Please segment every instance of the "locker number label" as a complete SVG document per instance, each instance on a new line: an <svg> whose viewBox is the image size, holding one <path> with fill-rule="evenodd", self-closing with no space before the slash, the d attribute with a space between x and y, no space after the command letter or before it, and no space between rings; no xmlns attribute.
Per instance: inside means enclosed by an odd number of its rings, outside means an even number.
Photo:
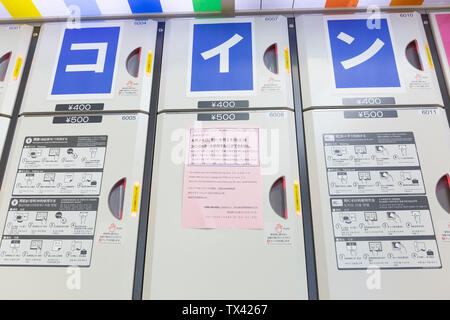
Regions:
<svg viewBox="0 0 450 320"><path fill-rule="evenodd" d="M420 112L421 115L426 116L433 116L438 114L438 113L437 109L421 109Z"/></svg>

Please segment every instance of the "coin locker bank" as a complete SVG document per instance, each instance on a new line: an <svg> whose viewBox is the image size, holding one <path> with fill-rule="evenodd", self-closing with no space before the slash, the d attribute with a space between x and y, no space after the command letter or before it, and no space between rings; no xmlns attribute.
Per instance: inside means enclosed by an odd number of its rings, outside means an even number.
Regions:
<svg viewBox="0 0 450 320"><path fill-rule="evenodd" d="M306 37L318 30L314 35L332 48L324 51L321 67L329 70L330 87L347 80L345 90L330 89L327 99L318 96L319 89L317 80L309 72L302 88L305 99L313 109L304 112L307 149L319 295L319 299L390 299L447 298L450 271L449 238L449 183L450 130L444 109L438 106L441 102L434 72L431 68L433 62L422 55L426 49L420 17L416 14L382 16L381 28L372 35L373 29L363 26L353 30L350 25L360 24L358 16L321 16L297 18L298 37ZM365 83L359 72L364 72L365 78L380 77L377 87L383 84L382 75L387 74L391 82L393 75L407 76L413 67L396 54L397 50L404 52L406 45L415 38L418 42L423 71L413 71L421 76L421 89L405 84L406 79L399 78L397 85L405 87L403 92L386 89L382 96L380 88L373 89L373 83ZM319 53L306 46L305 40L299 46L301 64L312 71L317 62L310 55ZM383 42L367 53L347 48L361 43L361 48L379 40ZM377 108L374 101L367 103L363 99L376 96L384 107L393 103L403 105L391 108ZM388 65L390 59L393 70L386 69L379 75L377 68ZM382 32L391 34L390 47L386 37L382 38ZM363 109L354 106L368 103L372 106ZM333 46L346 49L335 53ZM371 58L378 62L371 65Z"/></svg>
<svg viewBox="0 0 450 320"><path fill-rule="evenodd" d="M307 292L302 220L299 196L299 179L289 62L287 34L287 20L283 17L259 17L230 19L172 20L167 22L163 58L162 75L149 220L143 299L307 299ZM219 57L222 49L228 57L228 62ZM273 45L279 49L271 51Z"/></svg>
<svg viewBox="0 0 450 320"><path fill-rule="evenodd" d="M0 221L2 236L0 246L0 281L2 285L1 298L56 299L131 299L132 295L139 215L139 202L144 166L149 98L148 89L151 85L151 57L141 54L129 61L126 57L136 48L146 52L153 52L156 38L156 22L139 20L139 22L87 23L80 29L64 29L62 24L43 25L28 84L9 159L0 200L0 210L5 213ZM55 67L51 75L41 75L51 65ZM121 86L130 82L127 90ZM103 114L103 110L116 112Z"/></svg>
<svg viewBox="0 0 450 320"><path fill-rule="evenodd" d="M435 40L441 63L441 67L445 77L448 92L450 95L450 30L450 12L444 12L438 13L430 14L433 33Z"/></svg>

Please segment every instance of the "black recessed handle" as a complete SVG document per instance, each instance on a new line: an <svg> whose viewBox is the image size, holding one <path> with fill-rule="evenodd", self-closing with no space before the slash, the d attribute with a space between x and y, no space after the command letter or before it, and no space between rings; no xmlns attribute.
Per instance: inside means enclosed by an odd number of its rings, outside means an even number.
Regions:
<svg viewBox="0 0 450 320"><path fill-rule="evenodd" d="M286 180L284 176L282 176L275 181L272 186L269 193L269 201L272 208L276 213L279 216L284 219L288 218L287 208L286 195Z"/></svg>
<svg viewBox="0 0 450 320"><path fill-rule="evenodd" d="M278 50L276 42L267 48L264 54L263 60L265 65L268 70L275 74L279 74L278 57Z"/></svg>
<svg viewBox="0 0 450 320"><path fill-rule="evenodd" d="M125 193L126 183L126 178L122 178L113 186L109 194L108 201L109 208L113 216L119 220L121 220L123 216L123 210Z"/></svg>
<svg viewBox="0 0 450 320"><path fill-rule="evenodd" d="M436 186L436 194L438 201L441 206L446 212L450 214L450 174L446 174L440 178Z"/></svg>
<svg viewBox="0 0 450 320"><path fill-rule="evenodd" d="M131 52L127 58L126 63L126 67L129 74L135 78L139 78L139 70L140 64L141 52L142 48L140 47L135 49Z"/></svg>
<svg viewBox="0 0 450 320"><path fill-rule="evenodd" d="M424 70L422 62L420 56L419 52L419 48L417 40L412 40L407 46L405 50L405 54L408 62L415 68L421 71L423 71Z"/></svg>
<svg viewBox="0 0 450 320"><path fill-rule="evenodd" d="M9 52L0 57L0 82L3 82L5 79L8 68L12 54L12 52Z"/></svg>

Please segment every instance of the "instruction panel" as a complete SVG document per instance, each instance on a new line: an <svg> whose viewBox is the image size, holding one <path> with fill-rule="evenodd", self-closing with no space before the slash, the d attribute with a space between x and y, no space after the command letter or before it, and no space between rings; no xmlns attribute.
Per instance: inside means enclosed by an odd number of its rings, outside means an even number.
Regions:
<svg viewBox="0 0 450 320"><path fill-rule="evenodd" d="M414 137L412 132L401 132L395 133L389 132L387 133L372 133L328 134L324 135L324 147L325 151L327 168L351 168L374 167L420 167Z"/></svg>
<svg viewBox="0 0 450 320"><path fill-rule="evenodd" d="M323 136L329 191L331 197L330 202L338 270L364 269L374 267L387 269L438 268L442 267L430 211L413 133L409 132L384 132L382 133L359 133L327 134Z"/></svg>
<svg viewBox="0 0 450 320"><path fill-rule="evenodd" d="M440 268L441 264L438 252L437 244L434 238L428 239L412 240L398 240L356 239L352 241L341 241L339 240L335 241L338 265L338 269L342 270L359 269L366 269L369 267L377 267L381 269L409 269Z"/></svg>
<svg viewBox="0 0 450 320"><path fill-rule="evenodd" d="M380 133L359 133L323 134L324 149L327 169L328 186L330 195L346 195L425 194L425 189L413 133L409 132L384 132Z"/></svg>
<svg viewBox="0 0 450 320"><path fill-rule="evenodd" d="M330 195L366 195L389 194L425 194L425 189L420 168L404 168L400 170L390 167L385 167L381 169L369 168L358 169L354 168L342 169L328 169L327 173L328 177Z"/></svg>
<svg viewBox="0 0 450 320"><path fill-rule="evenodd" d="M410 197L375 197L353 198L332 198L331 203L332 217L335 237L370 237L409 236L435 236L430 212L426 196L412 196Z"/></svg>
<svg viewBox="0 0 450 320"><path fill-rule="evenodd" d="M25 140L13 192L13 196L21 196L48 195L52 196L63 195L99 195L100 193L107 143L107 136L61 136L59 137L27 137Z"/></svg>
<svg viewBox="0 0 450 320"><path fill-rule="evenodd" d="M29 266L77 266L86 267L90 265L95 228L99 202L98 198L12 198L10 204L0 245L0 265Z"/></svg>
<svg viewBox="0 0 450 320"><path fill-rule="evenodd" d="M381 268L440 268L441 264L434 229L427 199L424 195L406 197L375 197L353 198L331 198L331 209L336 249L338 269L356 269L374 266Z"/></svg>
<svg viewBox="0 0 450 320"><path fill-rule="evenodd" d="M182 224L184 228L224 228L247 229L263 229L262 190L262 181L259 146L259 128L241 128L191 128L190 132L184 176L183 195Z"/></svg>

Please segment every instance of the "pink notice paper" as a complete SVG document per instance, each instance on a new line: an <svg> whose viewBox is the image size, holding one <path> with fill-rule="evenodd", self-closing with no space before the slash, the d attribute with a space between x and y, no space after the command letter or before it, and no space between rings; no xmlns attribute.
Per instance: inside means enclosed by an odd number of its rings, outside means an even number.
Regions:
<svg viewBox="0 0 450 320"><path fill-rule="evenodd" d="M183 228L249 229L263 229L262 190L262 180L260 163L259 140L259 129L242 127L226 128L214 127L190 128L188 148L184 174L182 219Z"/></svg>
<svg viewBox="0 0 450 320"><path fill-rule="evenodd" d="M444 48L449 66L450 66L450 14L436 14L436 18L440 33Z"/></svg>

